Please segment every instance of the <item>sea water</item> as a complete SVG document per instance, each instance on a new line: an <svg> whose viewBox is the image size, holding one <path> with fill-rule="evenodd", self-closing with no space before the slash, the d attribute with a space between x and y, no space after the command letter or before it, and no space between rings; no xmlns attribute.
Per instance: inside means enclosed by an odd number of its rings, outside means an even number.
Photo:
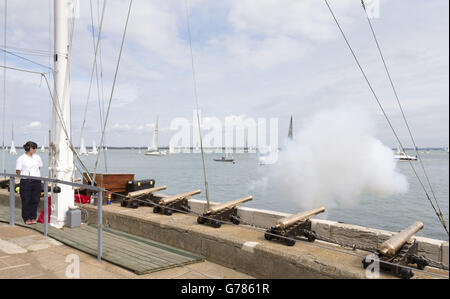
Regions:
<svg viewBox="0 0 450 299"><path fill-rule="evenodd" d="M327 213L316 217L318 218L398 232L419 220L424 223L424 229L417 235L444 240L449 240L435 213L427 199L422 187L408 162L399 162L398 166L401 173L407 177L410 187L408 193L382 198L374 196L363 196L358 203L352 206L343 206L327 207ZM251 153L234 153L235 164L216 162L212 159L221 158L221 154L205 154L206 171L210 196L210 201L219 202L229 201L249 195L253 195L253 200L243 205L247 207L294 214L302 211L295 203L295 199L286 199L272 182L266 180L264 188L255 183L263 179L271 167L259 166L259 155ZM171 154L164 156L147 156L135 149L110 149L100 154L97 173L128 173L135 174L135 179L156 179L156 186L167 185L167 190L160 193L171 195L199 189L203 190L201 194L195 196L196 199L205 200L204 180L201 155L192 153ZM431 150L426 152L422 152L421 156L436 198L448 224L449 214L449 155L446 151L436 150ZM15 173L15 161L24 151L20 150L17 156L12 156L7 153L5 164L7 173ZM97 157L96 155L82 156L83 163L92 171ZM48 176L48 153L38 152L44 162L44 167L41 171L42 176ZM419 162L412 162L432 198L427 181L421 170ZM81 177L81 173L77 172L77 177Z"/></svg>

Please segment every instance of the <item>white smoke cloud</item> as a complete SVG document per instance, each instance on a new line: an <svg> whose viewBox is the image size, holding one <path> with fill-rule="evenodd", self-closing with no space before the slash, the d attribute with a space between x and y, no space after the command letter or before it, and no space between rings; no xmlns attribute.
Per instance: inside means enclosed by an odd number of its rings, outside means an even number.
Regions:
<svg viewBox="0 0 450 299"><path fill-rule="evenodd" d="M300 131L295 135L295 139L286 143L286 149L280 152L278 162L269 166L270 180L278 186L282 197L294 201L302 210L315 208L322 205L329 209L338 206L351 206L355 204L365 195L373 195L381 197L386 197L394 194L407 192L409 187L406 177L399 173L392 150L384 145L374 137L375 126L368 113L364 109L343 107L322 112L312 117L311 121Z"/></svg>

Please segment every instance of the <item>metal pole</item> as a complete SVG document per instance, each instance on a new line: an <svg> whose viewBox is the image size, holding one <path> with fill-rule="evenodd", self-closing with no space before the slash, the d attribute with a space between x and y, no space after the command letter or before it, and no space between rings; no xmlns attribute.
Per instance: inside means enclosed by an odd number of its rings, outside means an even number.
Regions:
<svg viewBox="0 0 450 299"><path fill-rule="evenodd" d="M48 232L48 194L48 183L45 179L44 181L44 236L46 236L47 238Z"/></svg>
<svg viewBox="0 0 450 299"><path fill-rule="evenodd" d="M100 191L98 197L98 201L97 205L98 209L98 261L101 261L102 255L102 193L104 192Z"/></svg>
<svg viewBox="0 0 450 299"><path fill-rule="evenodd" d="M15 183L15 179L12 175L10 178L9 188L10 186L10 226L14 226L15 224Z"/></svg>

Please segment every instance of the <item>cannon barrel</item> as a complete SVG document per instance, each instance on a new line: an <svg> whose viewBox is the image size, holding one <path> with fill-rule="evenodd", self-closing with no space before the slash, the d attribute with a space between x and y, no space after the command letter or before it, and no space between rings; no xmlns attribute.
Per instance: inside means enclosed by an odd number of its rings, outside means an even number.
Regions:
<svg viewBox="0 0 450 299"><path fill-rule="evenodd" d="M413 225L397 234L393 236L388 240L381 244L379 251L384 255L394 256L403 246L405 243L409 241L414 234L421 230L424 226L423 222L417 221Z"/></svg>
<svg viewBox="0 0 450 299"><path fill-rule="evenodd" d="M208 211L209 214L214 214L219 212L227 208L232 208L243 203L247 202L252 200L253 198L252 196L248 196L243 198L227 202L210 208Z"/></svg>
<svg viewBox="0 0 450 299"><path fill-rule="evenodd" d="M159 187L158 187L147 189L140 190L128 193L128 196L126 197L133 198L149 194L160 191L165 190L166 190L167 187L165 186L161 186Z"/></svg>
<svg viewBox="0 0 450 299"><path fill-rule="evenodd" d="M325 207L321 207L316 209L304 212L288 217L281 219L277 221L276 226L281 228L283 229L290 226L298 221L304 221L316 215L325 212Z"/></svg>
<svg viewBox="0 0 450 299"><path fill-rule="evenodd" d="M10 178L11 177L6 177L4 178L0 178L0 183L2 183L9 182Z"/></svg>
<svg viewBox="0 0 450 299"><path fill-rule="evenodd" d="M196 195L201 193L201 190L197 190L193 191L177 195L166 197L161 199L160 204L166 205L176 201L179 200L190 197L191 196Z"/></svg>

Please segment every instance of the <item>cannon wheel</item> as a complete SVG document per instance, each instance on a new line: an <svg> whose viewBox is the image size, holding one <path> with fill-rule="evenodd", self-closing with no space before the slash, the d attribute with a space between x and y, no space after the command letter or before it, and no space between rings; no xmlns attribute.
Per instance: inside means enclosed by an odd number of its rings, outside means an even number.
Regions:
<svg viewBox="0 0 450 299"><path fill-rule="evenodd" d="M232 217L231 220L232 223L236 225L239 225L240 224L240 220L238 218L234 217Z"/></svg>
<svg viewBox="0 0 450 299"><path fill-rule="evenodd" d="M159 213L161 209L159 206L155 206L153 209L154 214L155 213Z"/></svg>
<svg viewBox="0 0 450 299"><path fill-rule="evenodd" d="M267 231L264 235L265 239L270 241L271 240L273 239L273 236L271 235L271 231Z"/></svg>
<svg viewBox="0 0 450 299"><path fill-rule="evenodd" d="M130 207L134 209L136 209L140 206L139 205L137 201L133 201L130 203Z"/></svg>
<svg viewBox="0 0 450 299"><path fill-rule="evenodd" d="M221 227L221 223L219 221L215 220L212 222L212 226L215 228L220 228Z"/></svg>
<svg viewBox="0 0 450 299"><path fill-rule="evenodd" d="M197 219L197 223L200 224L204 224L206 220L206 219L201 216L200 215Z"/></svg>
<svg viewBox="0 0 450 299"><path fill-rule="evenodd" d="M286 238L285 241L284 241L287 246L294 246L296 242L295 240L288 238Z"/></svg>
<svg viewBox="0 0 450 299"><path fill-rule="evenodd" d="M424 270L425 268L428 264L428 262L422 258L421 259L420 258L418 262L417 260L417 268L420 270Z"/></svg>
<svg viewBox="0 0 450 299"><path fill-rule="evenodd" d="M401 278L404 279L409 279L414 276L414 274L411 269L403 268L401 268L400 273L399 273Z"/></svg>
<svg viewBox="0 0 450 299"><path fill-rule="evenodd" d="M168 216L171 216L173 214L172 210L166 208L165 210L164 208L164 214Z"/></svg>
<svg viewBox="0 0 450 299"><path fill-rule="evenodd" d="M126 200L122 200L121 203L121 207L126 207L127 205L127 201Z"/></svg>

